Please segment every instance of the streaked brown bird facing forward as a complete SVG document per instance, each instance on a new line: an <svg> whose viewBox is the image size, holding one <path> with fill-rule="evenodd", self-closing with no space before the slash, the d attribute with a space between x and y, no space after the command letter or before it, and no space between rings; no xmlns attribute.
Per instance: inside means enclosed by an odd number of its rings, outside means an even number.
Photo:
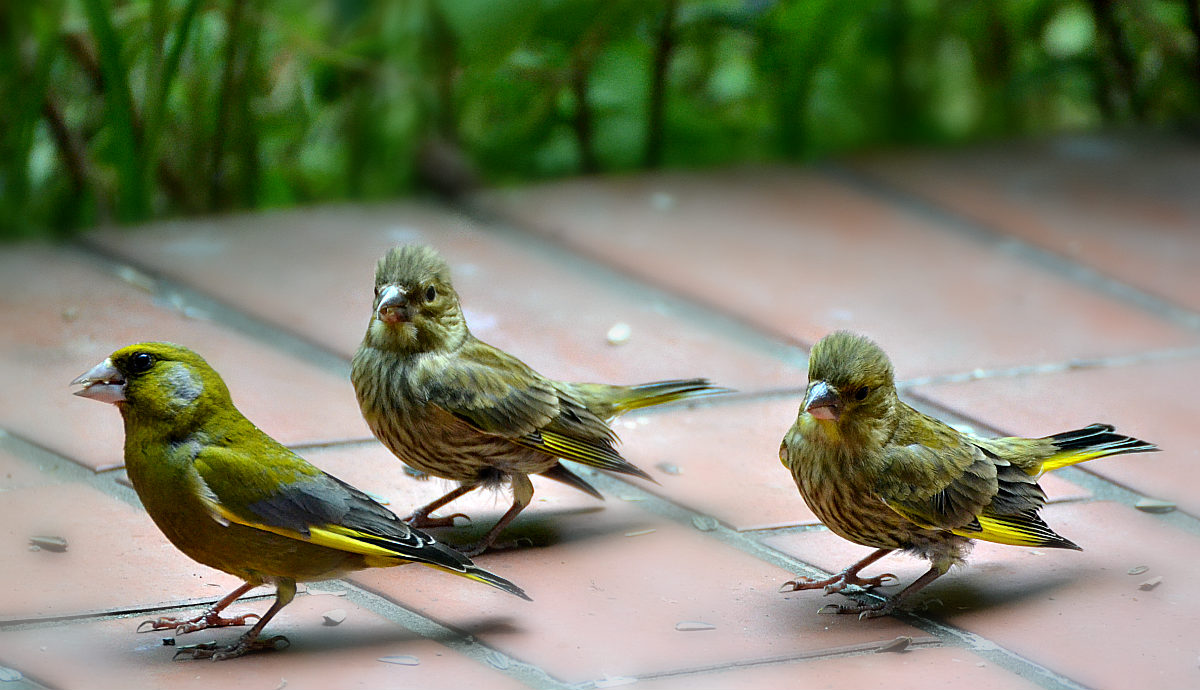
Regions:
<svg viewBox="0 0 1200 690"><path fill-rule="evenodd" d="M515 357L475 338L469 331L445 261L430 247L411 245L394 248L379 261L376 272L373 313L364 339L353 360L352 377L362 412L375 436L404 462L423 473L460 482L459 487L413 513L408 519L413 526L452 526L454 517L431 518L430 513L479 486L512 483L514 504L479 542L465 551L475 556L491 546L500 532L530 503L534 489L528 475L538 474L561 481L601 499L599 492L560 463L560 458L609 471L650 479L649 475L625 460L615 449L616 438L607 421L629 410L725 391L702 379L674 380L631 386L559 382L542 376Z"/></svg>
<svg viewBox="0 0 1200 690"><path fill-rule="evenodd" d="M1037 514L1047 498L1036 481L1042 473L1107 455L1158 450L1153 444L1115 433L1113 426L1098 424L1037 439L1015 437L987 439L958 431L898 400L890 359L868 338L839 331L820 340L811 351L807 394L795 422L783 439L779 456L791 473L806 503L830 530L848 540L878 549L837 575L821 581L801 577L784 585L784 591L823 588L828 595L854 585L870 589L896 577L890 574L860 579L858 571L898 548L931 561L930 569L898 594L882 603L832 606L837 613L860 613L862 617L884 616L954 565L962 563L973 539L1030 547L1080 549L1054 532Z"/></svg>

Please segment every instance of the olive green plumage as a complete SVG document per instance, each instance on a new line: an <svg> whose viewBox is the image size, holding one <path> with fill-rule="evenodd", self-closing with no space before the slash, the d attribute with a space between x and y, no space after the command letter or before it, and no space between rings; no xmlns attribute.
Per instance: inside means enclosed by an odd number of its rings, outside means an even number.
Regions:
<svg viewBox="0 0 1200 690"><path fill-rule="evenodd" d="M431 512L478 486L512 483L514 505L480 542L466 552L473 555L489 548L498 534L531 500L533 489L528 475L538 474L562 481L599 498L601 494L559 462L560 457L609 471L650 479L646 473L623 459L615 448L616 436L607 422L628 410L724 391L701 379L668 381L632 386L559 382L542 376L515 357L475 338L469 331L446 262L430 247L411 245L394 248L380 260L376 270L373 312L363 341L353 360L352 379L363 415L377 438L404 462L423 473L460 482L460 487L409 516L414 526L451 525L454 518L429 518Z"/></svg>
<svg viewBox="0 0 1200 690"><path fill-rule="evenodd" d="M251 587L272 582L277 588L277 602L239 642L227 648L189 648L192 657L226 658L273 646L283 638L257 639L264 624L295 595L296 582L329 579L354 570L416 562L486 583L525 598L519 587L474 565L465 556L412 528L362 492L315 467L258 429L237 410L222 379L202 358L184 347L165 343L139 343L117 351L74 382L86 386L76 394L117 404L125 426L125 465L130 480L151 518L174 545L194 560L244 579L246 585L194 620L161 619L149 622L153 629L175 628L179 633L226 624L245 624L245 617L222 619L219 611Z"/></svg>
<svg viewBox="0 0 1200 690"><path fill-rule="evenodd" d="M932 561L930 570L895 597L877 606L835 606L839 612L860 612L865 616L883 615L964 558L973 539L1044 548L1080 548L1054 532L1037 514L1047 498L1036 480L1045 472L1106 455L1157 450L1154 445L1112 432L1114 427L1099 424L1042 438L982 438L959 431L908 406L897 397L891 362L883 351L866 337L839 331L819 341L811 351L806 399L780 447L780 459L791 473L806 503L831 531L852 541L878 550L833 578L816 582L802 578L785 584L792 589L822 588L833 593L851 585L874 587L895 576L858 578L859 570L897 548Z"/></svg>

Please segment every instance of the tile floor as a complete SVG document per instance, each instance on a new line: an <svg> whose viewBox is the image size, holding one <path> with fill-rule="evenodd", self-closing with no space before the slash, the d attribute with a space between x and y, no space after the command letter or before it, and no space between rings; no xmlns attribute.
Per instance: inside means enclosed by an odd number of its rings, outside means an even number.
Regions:
<svg viewBox="0 0 1200 690"><path fill-rule="evenodd" d="M370 207L334 206L96 230L70 246L10 245L0 248L0 375L9 385L0 410L0 688L286 687L785 688L796 687L1183 688L1200 686L1200 604L1194 572L1200 560L1200 448L1186 433L1200 412L1200 142L1147 136L1108 136L1028 142L950 152L880 154L809 168L762 168L585 179L481 193L456 209L418 200ZM71 396L67 382L120 346L140 340L171 340L194 347L222 373L242 411L266 431L403 514L446 488L439 480L418 481L368 435L346 376L368 316L374 262L388 247L410 240L433 244L449 259L473 332L553 377L620 382L703 375L740 391L726 398L631 415L617 422L626 457L651 473L659 484L588 474L608 497L603 503L558 484L537 480L534 502L509 531L533 546L481 556L480 564L523 585L533 604L417 566L365 572L308 587L267 629L291 639L289 650L221 663L174 661L161 633L134 633L138 622L166 611L195 610L236 586L234 578L198 565L171 547L144 514L121 469L122 430L116 410ZM1081 554L979 544L968 564L928 587L908 614L867 621L816 613L825 600L818 592L777 593L793 574L838 570L867 551L820 528L777 461L778 442L794 417L805 382L805 352L818 337L840 327L868 333L891 353L906 397L919 407L984 433L1042 435L1100 420L1161 445L1163 453L1108 458L1046 478L1049 524L1086 548ZM455 507L476 517L475 527L436 530L445 541L467 540L507 507L504 496L479 494ZM915 578L923 564L894 555L871 570ZM27 548L33 535L63 536L66 553ZM616 322L630 325L629 342L611 346L605 335ZM1175 503L1172 513L1138 510L1144 497ZM227 629L192 634L198 641L236 637ZM265 610L262 589L237 609ZM898 636L912 639L906 650L886 652ZM341 625L325 625L324 613L344 612Z"/></svg>

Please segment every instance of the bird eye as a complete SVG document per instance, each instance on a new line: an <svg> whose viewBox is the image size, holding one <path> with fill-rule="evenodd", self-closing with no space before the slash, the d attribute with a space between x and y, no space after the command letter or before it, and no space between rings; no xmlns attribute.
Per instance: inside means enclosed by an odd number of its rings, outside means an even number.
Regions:
<svg viewBox="0 0 1200 690"><path fill-rule="evenodd" d="M153 355L145 352L140 352L133 355L129 361L129 368L131 373L142 373L147 371L155 364L155 359Z"/></svg>
<svg viewBox="0 0 1200 690"><path fill-rule="evenodd" d="M436 288L432 284L426 289L425 296L425 301L433 301L437 296L437 292Z"/></svg>
<svg viewBox="0 0 1200 690"><path fill-rule="evenodd" d="M856 390L855 395L855 399L858 401L862 401L866 399L870 392L870 388L867 386L862 386Z"/></svg>

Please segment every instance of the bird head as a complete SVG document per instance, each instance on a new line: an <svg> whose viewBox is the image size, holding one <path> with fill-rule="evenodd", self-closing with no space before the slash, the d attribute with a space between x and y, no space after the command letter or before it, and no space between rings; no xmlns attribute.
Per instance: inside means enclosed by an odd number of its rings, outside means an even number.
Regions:
<svg viewBox="0 0 1200 690"><path fill-rule="evenodd" d="M202 357L184 347L168 343L148 342L127 346L112 353L108 358L72 381L70 385L82 385L75 395L113 404L118 407L125 418L156 419L169 419L176 422L197 416L204 411L230 403L228 390L219 376Z"/></svg>
<svg viewBox="0 0 1200 690"><path fill-rule="evenodd" d="M873 426L892 411L896 395L892 366L886 354L874 343L865 337L840 330L823 338L811 350L809 362L809 381L801 411L826 424L835 425L845 436L847 431Z"/></svg>
<svg viewBox="0 0 1200 690"><path fill-rule="evenodd" d="M375 294L372 317L367 334L368 344L385 349L397 349L404 352L422 352L455 346L466 336L467 330L457 295L451 282L448 265L434 249L419 245L406 245L394 248L378 261L375 277Z"/></svg>

